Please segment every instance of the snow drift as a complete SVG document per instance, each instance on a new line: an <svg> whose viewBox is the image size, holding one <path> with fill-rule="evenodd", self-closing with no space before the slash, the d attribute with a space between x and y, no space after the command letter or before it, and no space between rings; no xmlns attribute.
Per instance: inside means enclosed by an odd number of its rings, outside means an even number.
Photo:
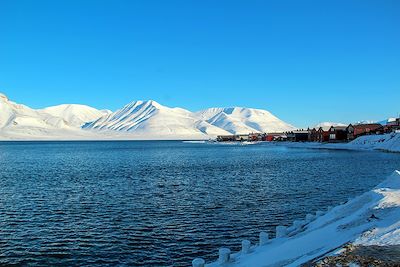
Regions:
<svg viewBox="0 0 400 267"><path fill-rule="evenodd" d="M380 135L367 135L359 137L349 143L329 143L307 142L300 143L298 142L286 142L280 144L282 145L300 148L328 149L333 149L356 150L380 150L388 152L400 152L400 133L393 132L393 133L384 134Z"/></svg>
<svg viewBox="0 0 400 267"><path fill-rule="evenodd" d="M369 135L360 137L347 144L348 147L354 149L369 149L382 150L390 152L400 152L400 133L389 133L391 134L377 135Z"/></svg>
<svg viewBox="0 0 400 267"><path fill-rule="evenodd" d="M309 261L314 260L326 255L350 242L359 245L389 245L400 244L400 171L395 171L390 177L373 189L343 204L332 209L326 213L317 211L317 215L309 215L303 220L294 222L292 227L280 229L280 237L268 241L263 245L252 246L248 251L231 254L228 266L298 266ZM214 262L206 266L221 266L221 262Z"/></svg>

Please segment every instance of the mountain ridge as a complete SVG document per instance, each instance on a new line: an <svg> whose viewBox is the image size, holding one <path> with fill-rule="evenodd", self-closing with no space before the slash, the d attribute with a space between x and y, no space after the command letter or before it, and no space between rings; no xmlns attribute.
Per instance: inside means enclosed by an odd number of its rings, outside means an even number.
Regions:
<svg viewBox="0 0 400 267"><path fill-rule="evenodd" d="M83 126L84 129L103 130L112 130L129 132L133 131L137 134L142 131L147 132L148 128L152 128L156 131L166 135L169 132L177 134L174 129L181 129L180 133L196 135L200 135L204 134L213 136L231 134L246 134L252 132L283 131L295 129L295 127L282 121L266 110L239 107L219 108L213 108L207 109L197 112L192 112L182 108L172 108L164 106L151 99L146 101L135 101L130 103L113 113L103 117L94 122L90 122ZM156 127L156 123L161 124L163 127Z"/></svg>
<svg viewBox="0 0 400 267"><path fill-rule="evenodd" d="M0 93L0 139L86 139L155 139L206 139L213 138L218 135L239 134L246 134L252 132L281 131L295 129L292 125L285 123L266 110L241 107L215 108L206 109L196 112L177 107L170 107L164 106L153 100L145 100L133 101L113 112L106 110L98 110L89 106L77 104L65 104L39 109L33 109L27 106L10 101L6 95Z"/></svg>

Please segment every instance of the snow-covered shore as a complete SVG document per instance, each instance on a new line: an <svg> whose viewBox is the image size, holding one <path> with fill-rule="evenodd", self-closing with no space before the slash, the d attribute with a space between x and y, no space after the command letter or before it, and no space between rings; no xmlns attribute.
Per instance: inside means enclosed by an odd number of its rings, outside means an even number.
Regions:
<svg viewBox="0 0 400 267"><path fill-rule="evenodd" d="M243 251L229 254L229 250L225 249L220 250L220 260L206 265L210 267L219 266L298 266L302 264L328 255L349 243L357 245L391 245L400 244L400 171L395 171L391 176L370 191L326 212L319 212L315 215L308 215L303 221L295 221L291 227L278 229L280 237L266 241L265 233L260 236L260 244L248 247L248 241L243 242ZM202 266L202 259L193 262L193 266ZM228 262L223 263L224 259Z"/></svg>
<svg viewBox="0 0 400 267"><path fill-rule="evenodd" d="M370 135L362 136L356 139L349 143L328 143L306 142L303 143L299 142L289 142L279 143L277 144L293 147L315 148L318 149L334 149L357 150L380 150L390 152L400 152L400 133L388 133L390 134L376 135Z"/></svg>

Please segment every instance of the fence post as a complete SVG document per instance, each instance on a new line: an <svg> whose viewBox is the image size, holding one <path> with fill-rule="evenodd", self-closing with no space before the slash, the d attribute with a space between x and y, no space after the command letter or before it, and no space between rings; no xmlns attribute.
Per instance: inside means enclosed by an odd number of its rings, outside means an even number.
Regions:
<svg viewBox="0 0 400 267"><path fill-rule="evenodd" d="M219 251L219 260L218 260L220 264L228 263L230 259L231 250L228 248L220 248Z"/></svg>
<svg viewBox="0 0 400 267"><path fill-rule="evenodd" d="M242 254L248 254L250 250L251 242L248 240L243 240L242 243Z"/></svg>
<svg viewBox="0 0 400 267"><path fill-rule="evenodd" d="M266 244L268 242L269 238L269 237L268 233L267 233L263 231L261 233L260 231L259 238L259 245L262 246Z"/></svg>
<svg viewBox="0 0 400 267"><path fill-rule="evenodd" d="M201 258L197 258L192 261L192 266L195 267L204 267L205 265L205 260Z"/></svg>
<svg viewBox="0 0 400 267"><path fill-rule="evenodd" d="M284 226L277 226L276 229L276 238L286 237L284 236L286 236L287 228Z"/></svg>

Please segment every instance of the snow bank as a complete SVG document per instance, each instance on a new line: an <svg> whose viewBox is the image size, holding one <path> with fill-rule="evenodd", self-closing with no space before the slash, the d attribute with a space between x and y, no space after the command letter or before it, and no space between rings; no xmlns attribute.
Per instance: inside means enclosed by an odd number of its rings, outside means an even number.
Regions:
<svg viewBox="0 0 400 267"><path fill-rule="evenodd" d="M327 213L319 212L315 215L308 215L303 221L295 221L293 225L287 228L279 227L279 237L266 242L265 235L260 235L260 245L256 245L236 253L230 254L227 261L226 250L220 250L224 255L220 255L220 260L206 265L210 267L221 266L297 266L308 261L320 258L350 242L357 244L372 244L377 245L400 244L400 171L395 171L390 177L370 191L328 211ZM201 261L193 261L194 266ZM247 246L248 242L242 242Z"/></svg>
<svg viewBox="0 0 400 267"><path fill-rule="evenodd" d="M310 148L323 149L334 149L357 150L381 150L389 152L400 152L400 133L389 133L391 134L375 135L371 135L361 136L349 143L329 143L307 142L302 143L300 142L290 142L276 143L282 145L293 147Z"/></svg>
<svg viewBox="0 0 400 267"><path fill-rule="evenodd" d="M400 152L400 133L390 133L392 134L377 135L373 135L363 136L356 139L348 144L347 145L351 148L377 149L382 150L393 152Z"/></svg>

